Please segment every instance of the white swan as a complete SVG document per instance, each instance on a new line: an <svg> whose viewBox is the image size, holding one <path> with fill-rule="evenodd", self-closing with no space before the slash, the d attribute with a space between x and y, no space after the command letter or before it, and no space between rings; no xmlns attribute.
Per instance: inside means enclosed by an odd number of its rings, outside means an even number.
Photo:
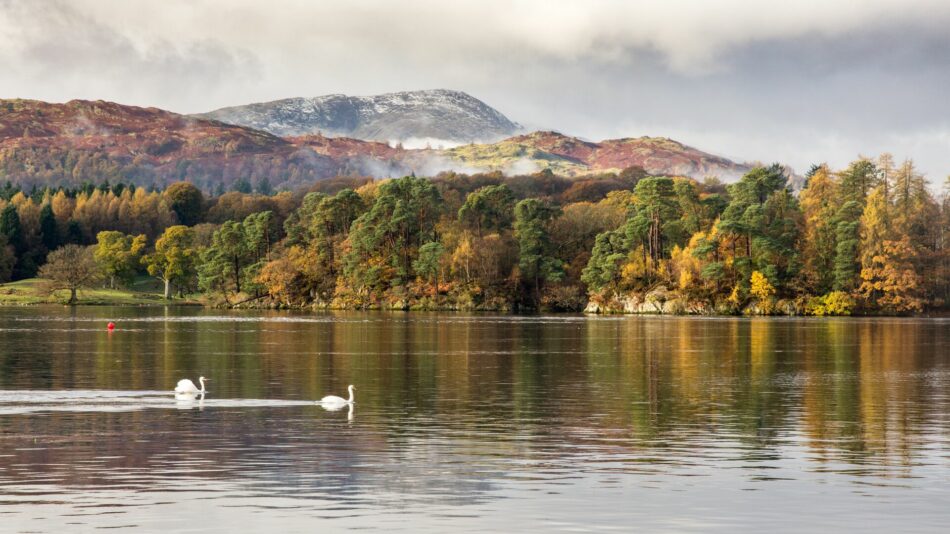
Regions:
<svg viewBox="0 0 950 534"><path fill-rule="evenodd" d="M200 391L190 379L183 379L178 382L174 391L177 395L182 393L191 394L203 394L206 392L205 385L206 378L202 376L198 378L201 385Z"/></svg>
<svg viewBox="0 0 950 534"><path fill-rule="evenodd" d="M344 399L338 396L330 395L324 397L317 403L327 406L332 406L337 405L341 407L347 404L352 404L354 401L354 389L355 389L353 385L348 385L349 399Z"/></svg>

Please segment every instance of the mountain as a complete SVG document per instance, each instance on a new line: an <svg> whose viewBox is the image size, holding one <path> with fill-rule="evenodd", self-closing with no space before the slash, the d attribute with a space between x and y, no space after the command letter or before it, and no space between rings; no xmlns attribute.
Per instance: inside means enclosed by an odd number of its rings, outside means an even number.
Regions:
<svg viewBox="0 0 950 534"><path fill-rule="evenodd" d="M548 168L558 174L574 176L596 172L616 172L628 167L637 166L654 175L677 175L698 178L713 175L726 179L734 178L748 171L750 167L682 144L671 139L649 137L629 138L592 142L550 131L542 131L514 137L492 144L473 144L445 150L444 154L462 165L474 168L524 173Z"/></svg>
<svg viewBox="0 0 950 534"><path fill-rule="evenodd" d="M483 102L463 92L437 89L433 90L401 92L363 97L332 95L309 98L295 98L223 108L196 116L267 131L278 136L298 136L312 134L389 142L398 141L409 145L440 144L451 145L476 141L492 142L507 137L519 131L520 126Z"/></svg>
<svg viewBox="0 0 950 534"><path fill-rule="evenodd" d="M224 153L270 153L289 144L286 140L268 133L248 128L193 118L154 108L144 108L101 101L74 100L63 104L18 99L14 100L0 100L0 146L8 149L20 147L99 151L110 157L153 157L153 163L172 157L194 157Z"/></svg>
<svg viewBox="0 0 950 534"><path fill-rule="evenodd" d="M122 105L110 102L76 100L61 104L27 100L0 100L0 178L26 187L72 185L84 182L120 181L159 186L185 179L207 191L228 190L237 180L258 184L266 180L272 187L292 189L338 175L386 177L410 174L429 176L445 171L473 173L499 170L511 174L529 174L545 168L569 177L639 166L651 174L701 176L717 175L728 180L750 168L667 139L648 137L591 142L553 132L539 132L508 138L492 144L469 144L446 149L408 149L383 142L317 135L281 137L256 129L149 108Z"/></svg>
<svg viewBox="0 0 950 534"><path fill-rule="evenodd" d="M210 191L220 186L227 188L238 179L258 181L264 178L277 182L290 181L291 176L300 183L335 175L340 170L336 162L306 149L303 153L291 142L263 131L185 116L154 108L144 108L101 101L74 100L63 104L18 99L0 101L0 178L23 185L69 185L83 182L124 181L145 185L161 185L180 180L189 180Z"/></svg>

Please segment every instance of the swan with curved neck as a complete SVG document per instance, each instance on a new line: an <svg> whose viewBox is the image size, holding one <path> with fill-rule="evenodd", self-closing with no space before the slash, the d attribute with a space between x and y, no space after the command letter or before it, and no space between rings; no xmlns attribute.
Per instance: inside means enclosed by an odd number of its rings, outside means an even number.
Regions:
<svg viewBox="0 0 950 534"><path fill-rule="evenodd" d="M200 391L190 379L183 379L178 382L174 392L176 393L199 394L203 395L206 391L205 386L205 382L210 380L202 376L198 378L201 385Z"/></svg>
<svg viewBox="0 0 950 534"><path fill-rule="evenodd" d="M352 404L354 401L354 388L353 384L348 386L349 397L348 399L344 399L338 396L330 395L323 397L318 403L326 405L337 405Z"/></svg>

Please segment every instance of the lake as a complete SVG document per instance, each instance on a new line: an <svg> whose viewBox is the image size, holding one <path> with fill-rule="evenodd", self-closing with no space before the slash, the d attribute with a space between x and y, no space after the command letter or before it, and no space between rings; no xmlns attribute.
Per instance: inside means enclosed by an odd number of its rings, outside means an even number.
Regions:
<svg viewBox="0 0 950 534"><path fill-rule="evenodd" d="M308 314L149 308L0 308L0 531L7 532L88 532L122 527L165 532L305 532L349 530L432 532L459 531L815 531L945 532L950 522L950 319L771 319L475 315L379 312ZM180 378L210 377L205 400L176 400L170 392ZM345 396L348 383L356 386L353 410L328 411L312 402L327 394Z"/></svg>

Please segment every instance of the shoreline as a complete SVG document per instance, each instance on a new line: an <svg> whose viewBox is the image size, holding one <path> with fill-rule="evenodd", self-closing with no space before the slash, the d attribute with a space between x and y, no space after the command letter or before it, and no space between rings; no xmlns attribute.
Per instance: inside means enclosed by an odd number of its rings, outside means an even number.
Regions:
<svg viewBox="0 0 950 534"><path fill-rule="evenodd" d="M293 307L279 306L235 307L215 306L192 300L165 300L161 298L140 302L88 300L70 304L59 301L13 302L4 299L0 295L0 308L37 307L81 307L85 308L104 307L155 308L167 307L251 312L259 311L310 313L331 312L380 312L425 313L492 314L511 316L532 316L537 315L556 316L617 317L719 318L754 319L768 318L781 319L797 318L802 319L941 319L950 318L950 310L935 310L931 312L906 315L867 314L856 313L849 315L830 315L822 316L803 314L745 314L695 313L629 312L605 312L535 310L529 311L519 311L495 309L416 308L360 307L343 308L337 307Z"/></svg>
<svg viewBox="0 0 950 534"><path fill-rule="evenodd" d="M950 318L950 309L934 309L919 313L904 315L856 312L849 314L816 316L798 308L786 307L773 307L771 313L724 313L711 306L662 306L648 305L626 306L596 304L592 301L583 309L571 310L533 309L519 309L513 306L466 307L450 304L433 306L431 302L409 304L404 301L391 304L382 303L366 306L334 306L327 302L316 302L304 305L290 305L272 300L252 299L233 305L197 298L180 298L166 299L152 288L148 290L95 288L79 291L79 300L71 304L66 302L67 290L59 290L51 294L41 291L41 280L27 279L0 285L0 307L62 306L103 307L175 307L252 311L325 312L339 311L420 312L486 313L515 316L544 314L553 315L677 317L701 317L720 318L793 317L918 318ZM745 309L757 310L754 306Z"/></svg>
<svg viewBox="0 0 950 534"><path fill-rule="evenodd" d="M42 306L46 305L65 306L122 306L139 307L178 306L206 306L202 302L192 299L183 299L165 300L160 293L131 289L111 289L107 288L79 289L77 302L71 304L67 302L69 290L59 290L49 293L42 288L42 281L34 278L0 284L0 306L7 307Z"/></svg>

